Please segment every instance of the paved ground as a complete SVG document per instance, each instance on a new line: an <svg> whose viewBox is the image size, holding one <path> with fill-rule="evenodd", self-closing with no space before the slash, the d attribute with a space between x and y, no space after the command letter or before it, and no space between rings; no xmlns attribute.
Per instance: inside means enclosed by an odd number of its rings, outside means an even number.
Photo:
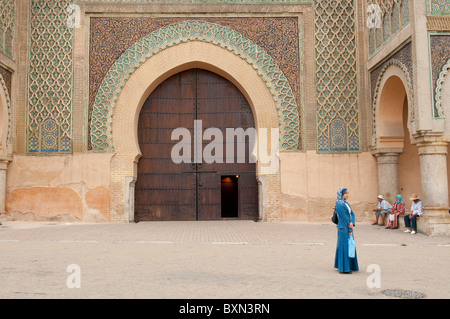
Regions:
<svg viewBox="0 0 450 319"><path fill-rule="evenodd" d="M399 230L387 230L382 227L359 223L355 231L360 271L349 275L340 274L333 268L336 239L336 230L334 224L269 223L248 221L178 222L146 222L125 224L109 223L98 224L6 221L0 228L0 298L204 298L249 298L254 299L321 298L393 298L382 293L385 289L402 289L425 294L426 298L450 298L450 237L429 237L421 234L411 235ZM79 283L80 288L68 288ZM373 287L379 281L380 287Z"/></svg>

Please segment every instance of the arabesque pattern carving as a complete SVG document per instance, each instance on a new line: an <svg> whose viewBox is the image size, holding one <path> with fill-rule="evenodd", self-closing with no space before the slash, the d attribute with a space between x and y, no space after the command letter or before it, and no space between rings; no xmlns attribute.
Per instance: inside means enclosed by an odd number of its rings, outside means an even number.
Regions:
<svg viewBox="0 0 450 319"><path fill-rule="evenodd" d="M60 152L64 153L71 152L72 121L73 63L73 29L67 26L66 21L68 15L66 9L71 2L70 0L52 0L46 1L30 0L30 26L28 74L27 149L29 153L44 152Z"/></svg>
<svg viewBox="0 0 450 319"><path fill-rule="evenodd" d="M195 20L189 20L162 28L149 34L135 43L119 57L108 72L101 84L95 99L92 114L90 137L93 151L100 152L113 152L112 129L112 121L115 103L123 86L133 71L153 55L167 48L181 43L195 40L207 42L220 46L229 50L242 58L254 68L265 82L273 97L277 107L280 131L280 150L292 151L298 149L300 120L296 101L291 88L285 76L271 57L260 47L253 42L236 31L218 24Z"/></svg>
<svg viewBox="0 0 450 319"><path fill-rule="evenodd" d="M317 114L317 126L318 152L346 151L357 151L360 147L359 116L357 90L357 67L355 3L351 0L344 0L340 1L315 1L315 43Z"/></svg>

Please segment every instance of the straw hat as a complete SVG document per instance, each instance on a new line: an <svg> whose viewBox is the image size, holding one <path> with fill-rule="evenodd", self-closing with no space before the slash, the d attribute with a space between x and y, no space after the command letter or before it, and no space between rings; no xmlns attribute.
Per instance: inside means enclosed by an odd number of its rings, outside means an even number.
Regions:
<svg viewBox="0 0 450 319"><path fill-rule="evenodd" d="M416 200L421 198L417 195L415 194L412 194L410 198L410 200Z"/></svg>
<svg viewBox="0 0 450 319"><path fill-rule="evenodd" d="M383 200L384 199L382 195L378 195L378 198Z"/></svg>

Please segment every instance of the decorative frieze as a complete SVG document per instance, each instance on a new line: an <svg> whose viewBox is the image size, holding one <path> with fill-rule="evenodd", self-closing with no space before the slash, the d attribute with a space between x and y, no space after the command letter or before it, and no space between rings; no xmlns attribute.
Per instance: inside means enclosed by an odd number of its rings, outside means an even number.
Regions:
<svg viewBox="0 0 450 319"><path fill-rule="evenodd" d="M448 16L427 16L427 27L428 31L450 31L450 15Z"/></svg>

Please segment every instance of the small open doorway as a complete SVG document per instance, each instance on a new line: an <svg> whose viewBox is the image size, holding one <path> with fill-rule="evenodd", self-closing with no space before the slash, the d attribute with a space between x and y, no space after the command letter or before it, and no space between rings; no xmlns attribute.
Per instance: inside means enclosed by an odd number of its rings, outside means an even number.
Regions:
<svg viewBox="0 0 450 319"><path fill-rule="evenodd" d="M225 176L221 176L221 218L228 218L239 217L239 175L227 175Z"/></svg>

